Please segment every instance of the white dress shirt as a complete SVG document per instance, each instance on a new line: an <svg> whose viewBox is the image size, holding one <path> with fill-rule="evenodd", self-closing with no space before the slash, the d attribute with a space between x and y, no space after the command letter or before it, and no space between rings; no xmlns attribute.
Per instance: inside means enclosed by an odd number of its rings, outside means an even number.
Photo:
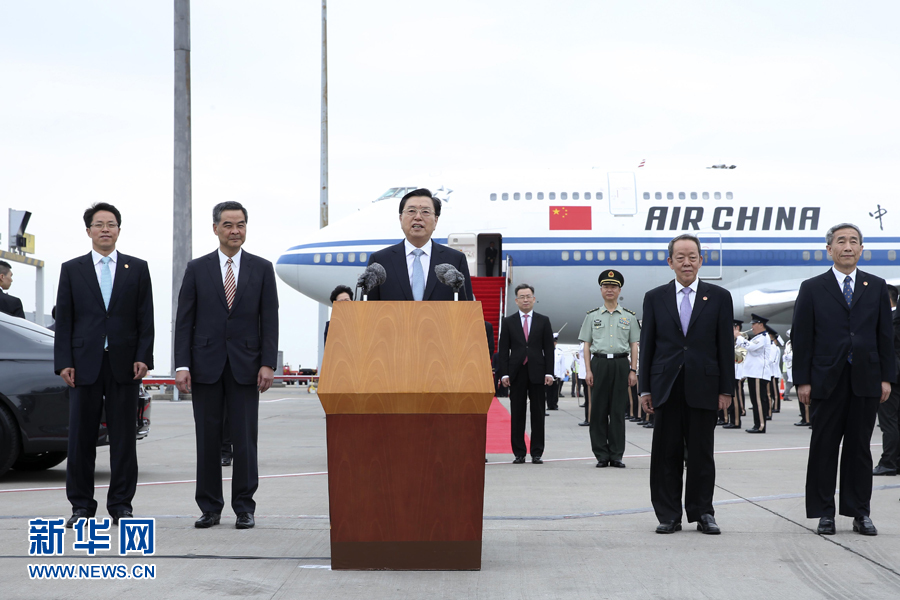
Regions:
<svg viewBox="0 0 900 600"><path fill-rule="evenodd" d="M682 290L686 287L690 288L692 292L689 296L689 300L692 311L693 309L696 298L699 279L697 278L688 286L683 286L676 278L675 283L675 291L676 307L678 314L680 314L681 306L683 299L683 295Z"/></svg>
<svg viewBox="0 0 900 600"><path fill-rule="evenodd" d="M232 257L232 269L235 281L237 285L240 268L240 264L242 255L242 249L239 249L237 253ZM223 289L227 271L227 261L229 257L222 253L221 249L218 249L218 256L220 264L220 269L222 277Z"/></svg>
<svg viewBox="0 0 900 600"><path fill-rule="evenodd" d="M424 253L420 258L420 262L422 267L426 285L428 280L430 264L430 260L433 248L433 243L430 238L425 245L421 249ZM410 284L412 285L413 266L415 258L413 251L417 248L407 240L404 240L406 255L406 259Z"/></svg>
<svg viewBox="0 0 900 600"><path fill-rule="evenodd" d="M843 295L844 278L848 275L839 271L834 267L832 267L832 271L836 278L840 289ZM858 269L854 268L853 272L849 274L851 279L850 284L851 291L855 291L855 282L857 277L857 273Z"/></svg>
<svg viewBox="0 0 900 600"><path fill-rule="evenodd" d="M102 273L101 269L102 265L101 259L105 257L92 249L91 253L96 275L98 279L98 283L100 283L102 279ZM114 284L117 260L117 250L112 250L114 251L108 255L110 259L109 264L111 283Z"/></svg>

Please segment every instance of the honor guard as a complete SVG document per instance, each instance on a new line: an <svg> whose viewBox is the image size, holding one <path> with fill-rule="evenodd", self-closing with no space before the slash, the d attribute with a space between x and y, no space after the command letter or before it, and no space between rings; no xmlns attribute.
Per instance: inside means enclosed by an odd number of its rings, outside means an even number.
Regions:
<svg viewBox="0 0 900 600"><path fill-rule="evenodd" d="M744 321L733 319L735 342L735 381L732 405L726 411L726 423L722 429L739 429L741 426L741 418L744 408L743 379L743 364L747 353L746 346L747 340L740 331Z"/></svg>
<svg viewBox="0 0 900 600"><path fill-rule="evenodd" d="M743 362L743 374L747 381L753 411L754 427L746 430L749 433L766 433L766 421L769 410L768 386L770 375L769 349L771 345L765 327L767 318L752 314L751 329L751 339L745 340L747 355Z"/></svg>
<svg viewBox="0 0 900 600"><path fill-rule="evenodd" d="M770 338L771 345L769 350L771 365L770 370L771 380L769 397L770 399L770 418L773 413L780 413L781 405L780 383L781 375L781 348L778 342L778 332L767 325L766 330Z"/></svg>
<svg viewBox="0 0 900 600"><path fill-rule="evenodd" d="M590 391L589 427L592 449L597 461L597 468L611 466L625 468L622 458L625 448L625 411L628 400L628 387L637 384L638 343L640 338L640 328L635 313L618 305L618 298L625 279L619 271L605 270L598 279L605 305L587 312L578 337L584 344L584 354L591 357L590 366L586 374L587 384Z"/></svg>

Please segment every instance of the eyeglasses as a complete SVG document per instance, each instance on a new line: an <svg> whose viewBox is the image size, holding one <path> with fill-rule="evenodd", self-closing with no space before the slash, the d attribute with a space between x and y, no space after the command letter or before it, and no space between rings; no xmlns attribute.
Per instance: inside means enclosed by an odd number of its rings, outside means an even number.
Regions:
<svg viewBox="0 0 900 600"><path fill-rule="evenodd" d="M118 224L114 222L104 223L97 222L90 225L90 229L101 230L105 228L111 230L118 229Z"/></svg>
<svg viewBox="0 0 900 600"><path fill-rule="evenodd" d="M521 296L516 296L516 299L519 300L529 300L534 299L534 295L519 295Z"/></svg>
<svg viewBox="0 0 900 600"><path fill-rule="evenodd" d="M431 209L427 208L423 208L419 209L410 207L404 210L403 214L408 217L413 218L418 214L425 218L431 217L435 212Z"/></svg>

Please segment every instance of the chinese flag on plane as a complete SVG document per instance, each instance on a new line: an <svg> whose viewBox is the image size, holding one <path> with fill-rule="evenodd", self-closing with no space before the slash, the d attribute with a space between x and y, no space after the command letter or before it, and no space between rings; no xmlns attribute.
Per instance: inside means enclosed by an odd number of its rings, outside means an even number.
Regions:
<svg viewBox="0 0 900 600"><path fill-rule="evenodd" d="M549 206L549 230L592 230L591 215L591 206Z"/></svg>

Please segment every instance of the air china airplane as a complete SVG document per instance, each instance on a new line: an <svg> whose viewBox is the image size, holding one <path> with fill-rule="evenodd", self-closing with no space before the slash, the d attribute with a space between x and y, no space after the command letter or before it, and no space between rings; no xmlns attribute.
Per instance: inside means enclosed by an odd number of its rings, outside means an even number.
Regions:
<svg viewBox="0 0 900 600"><path fill-rule="evenodd" d="M641 314L644 293L674 277L666 262L668 240L686 231L699 236L704 250L700 278L725 287L732 293L736 317L747 321L751 312L769 317L773 326L783 333L791 322L794 302L801 282L832 266L825 248L825 233L833 224L852 222L862 229L865 247L859 268L900 284L900 227L884 206L891 201L857 181L826 181L795 173L768 176L722 165L693 171L666 171L639 169L634 172L581 171L522 173L504 176L492 171L491 182L468 185L461 179L428 188L444 203L433 239L466 253L476 298L484 303L487 320L494 321L515 309L510 293L520 282L533 285L538 302L535 310L549 316L556 330L567 324L560 336L561 343L574 343L586 311L602 304L597 279L604 270L617 269L626 278L619 304ZM317 232L285 251L277 261L276 272L287 284L315 300L327 304L331 290L340 283L354 287L372 252L403 239L397 214L401 196L419 186L393 187L358 212ZM507 275L484 280L492 285L474 285L485 274L484 251L492 241L500 251L493 275Z"/></svg>

